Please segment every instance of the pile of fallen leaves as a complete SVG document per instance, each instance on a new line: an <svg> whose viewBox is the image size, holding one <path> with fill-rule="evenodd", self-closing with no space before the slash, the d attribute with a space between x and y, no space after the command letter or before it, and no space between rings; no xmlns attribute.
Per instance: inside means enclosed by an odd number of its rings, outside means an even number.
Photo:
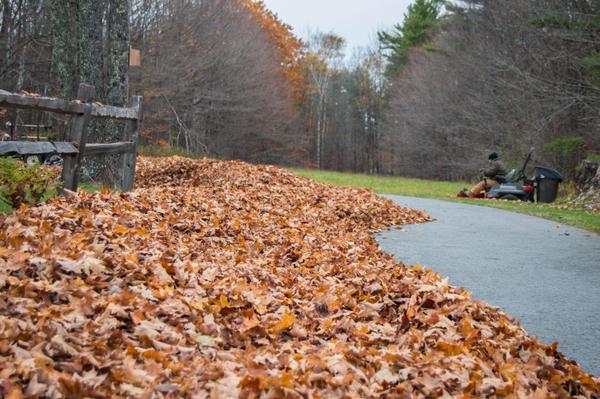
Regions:
<svg viewBox="0 0 600 399"><path fill-rule="evenodd" d="M0 397L192 397L196 398L255 397L275 398L508 396L517 397L598 397L599 383L551 346L541 345L506 314L470 298L465 291L451 287L436 272L403 266L381 251L369 233L386 226L428 221L422 212L400 208L366 191L321 185L275 168L232 162L174 158L140 160L135 193L78 193L76 197L55 199L42 206L20 209L0 223Z"/></svg>

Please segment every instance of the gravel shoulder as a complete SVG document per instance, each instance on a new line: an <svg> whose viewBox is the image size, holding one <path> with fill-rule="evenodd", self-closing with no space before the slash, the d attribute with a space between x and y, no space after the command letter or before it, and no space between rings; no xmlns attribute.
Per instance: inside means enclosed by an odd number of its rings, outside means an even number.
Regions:
<svg viewBox="0 0 600 399"><path fill-rule="evenodd" d="M491 208L435 200L389 195L385 195L401 206L425 210L436 220L432 223L405 226L380 233L377 238L384 250L394 255L406 264L421 264L449 277L451 284L463 287L472 292L473 297L499 307L517 318L528 332L546 343L560 342L559 349L570 358L576 360L586 371L600 376L600 236L590 232L538 218Z"/></svg>

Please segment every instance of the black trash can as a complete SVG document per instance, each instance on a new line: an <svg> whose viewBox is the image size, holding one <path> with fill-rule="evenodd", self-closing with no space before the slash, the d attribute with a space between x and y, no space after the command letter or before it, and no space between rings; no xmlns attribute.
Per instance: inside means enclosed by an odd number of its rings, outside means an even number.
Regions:
<svg viewBox="0 0 600 399"><path fill-rule="evenodd" d="M535 178L537 183L537 202L546 203L551 203L557 198L559 185L565 178L557 171L551 168L539 166L534 167Z"/></svg>

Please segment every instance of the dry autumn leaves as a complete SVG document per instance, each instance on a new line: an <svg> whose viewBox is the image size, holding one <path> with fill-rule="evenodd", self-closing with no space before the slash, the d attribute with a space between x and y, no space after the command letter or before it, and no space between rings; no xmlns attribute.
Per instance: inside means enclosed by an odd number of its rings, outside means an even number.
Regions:
<svg viewBox="0 0 600 399"><path fill-rule="evenodd" d="M4 218L0 228L0 395L9 398L32 397L172 397L214 398L439 397L599 397L599 382L551 346L541 345L506 314L473 299L431 271L405 267L382 252L370 234L389 225L425 222L428 215L399 207L366 191L321 185L271 167L232 162L173 158L140 160L136 191L128 194L95 193L51 200L48 204L20 210Z"/></svg>

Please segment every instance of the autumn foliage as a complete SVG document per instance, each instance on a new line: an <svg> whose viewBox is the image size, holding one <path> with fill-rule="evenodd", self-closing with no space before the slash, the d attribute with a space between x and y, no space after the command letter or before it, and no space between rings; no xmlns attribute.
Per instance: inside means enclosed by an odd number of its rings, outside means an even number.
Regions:
<svg viewBox="0 0 600 399"><path fill-rule="evenodd" d="M133 21L132 45L142 49L142 65L138 70L132 69L131 79L132 91L144 95L144 122L141 144L152 145L162 139L171 146L182 148L189 152L229 159L241 159L252 163L298 165L306 156L305 138L298 126L300 118L297 105L303 94L301 67L302 59L302 43L294 37L289 28L259 3L240 0L174 1L147 0L157 10L146 15L146 11L137 13Z"/></svg>
<svg viewBox="0 0 600 399"><path fill-rule="evenodd" d="M18 210L0 222L0 397L195 397L199 398L254 397L485 397L592 397L600 391L598 382L557 351L556 346L546 346L531 338L509 315L469 297L467 292L450 286L437 273L417 267L405 267L380 250L371 233L386 226L429 221L426 213L402 208L367 191L318 184L270 166L252 166L239 162L167 158L139 160L137 190L131 193L79 193L74 197L53 199L47 204Z"/></svg>
<svg viewBox="0 0 600 399"><path fill-rule="evenodd" d="M260 25L267 34L272 44L277 48L281 63L282 71L289 83L292 91L295 102L298 105L302 104L308 84L306 78L304 57L306 48L304 43L297 37L293 34L291 26L283 22L270 10L266 6L263 1L251 0L239 0L250 12L252 16Z"/></svg>

